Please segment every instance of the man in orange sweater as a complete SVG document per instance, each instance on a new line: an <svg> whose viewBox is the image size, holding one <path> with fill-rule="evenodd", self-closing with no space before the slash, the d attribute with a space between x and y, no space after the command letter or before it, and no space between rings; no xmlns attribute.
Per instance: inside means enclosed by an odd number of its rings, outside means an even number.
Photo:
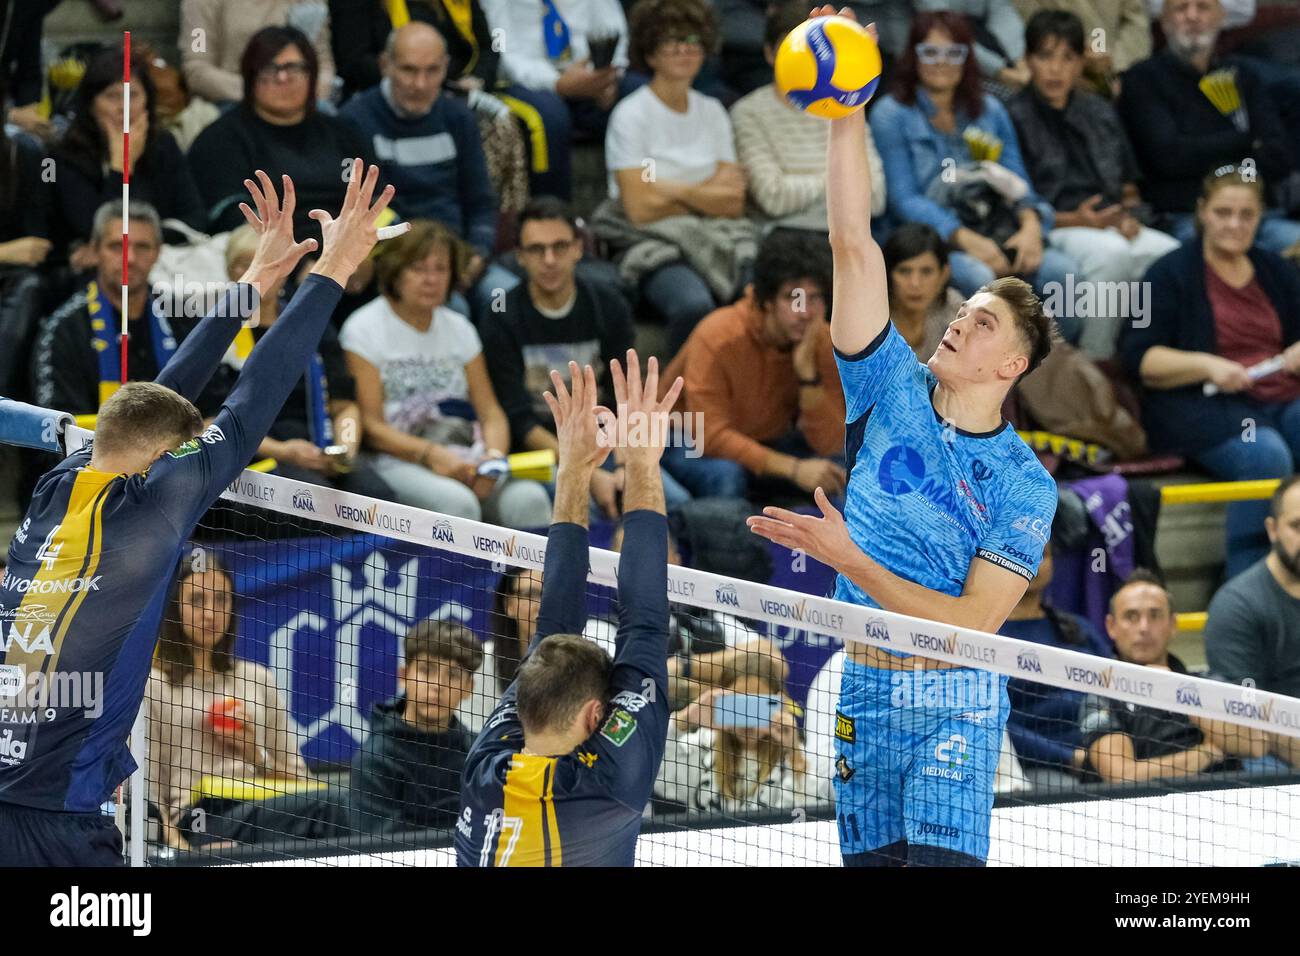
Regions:
<svg viewBox="0 0 1300 956"><path fill-rule="evenodd" d="M831 346L828 321L831 278L829 249L823 237L805 231L775 230L762 241L754 265L755 278L740 301L712 312L699 323L663 377L670 382L680 374L686 382L679 408L698 426L674 442L663 457L664 468L696 497L747 495L752 479L762 479L767 487L795 486L810 495L820 484L831 496L842 493L846 478L843 460L845 404Z"/></svg>

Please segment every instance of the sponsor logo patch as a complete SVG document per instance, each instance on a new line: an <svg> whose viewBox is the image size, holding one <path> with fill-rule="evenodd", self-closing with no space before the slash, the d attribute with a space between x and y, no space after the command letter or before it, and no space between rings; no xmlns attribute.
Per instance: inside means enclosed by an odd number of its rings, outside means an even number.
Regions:
<svg viewBox="0 0 1300 956"><path fill-rule="evenodd" d="M607 719L600 731L600 735L617 747L622 747L635 731L637 726L636 720L630 713L620 708L613 711Z"/></svg>
<svg viewBox="0 0 1300 956"><path fill-rule="evenodd" d="M836 716L835 730L834 734L837 739L850 743L856 743L856 733L855 720L844 715L837 711Z"/></svg>

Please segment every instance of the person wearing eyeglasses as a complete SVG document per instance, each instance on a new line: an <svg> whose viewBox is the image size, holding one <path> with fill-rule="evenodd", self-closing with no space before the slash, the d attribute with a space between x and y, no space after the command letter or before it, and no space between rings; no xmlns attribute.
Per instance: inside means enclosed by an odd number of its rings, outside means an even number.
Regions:
<svg viewBox="0 0 1300 956"><path fill-rule="evenodd" d="M691 88L709 52L716 48L718 32L715 13L703 0L639 0L630 12L632 68L654 75L650 82L625 98L612 114L605 145L611 215L607 226L600 211L593 219L598 235L611 244L627 275L635 271L644 297L667 325L669 357L680 349L698 322L721 303L732 301L740 279L733 232L717 222L742 218L748 181L736 155L730 119L722 102ZM682 221L681 229L659 224L651 237L644 232L646 225ZM648 238L660 245L658 256L643 254ZM678 255L665 263L665 245L676 247ZM631 262L651 260L644 270L632 270ZM730 268L707 268L705 262L729 262ZM686 217L708 222L695 229Z"/></svg>
<svg viewBox="0 0 1300 956"><path fill-rule="evenodd" d="M975 37L966 16L947 12L919 13L913 23L908 46L895 72L892 91L877 103L868 118L888 181L888 214L893 223L920 222L933 227L952 247L952 284L967 297L999 276L1018 276L1031 283L1041 297L1053 282L1063 284L1067 274L1079 271L1073 257L1044 245L1044 236L1055 224L1053 206L1032 189L1014 126L1003 104L983 91L978 69L970 56ZM987 203L957 203L957 192L944 192L959 173L985 178ZM1078 325L1064 324L1060 330L1069 341L1078 337Z"/></svg>
<svg viewBox="0 0 1300 956"><path fill-rule="evenodd" d="M1131 68L1124 76L1118 108L1134 146L1146 183L1146 196L1156 210L1168 218L1165 228L1182 243L1195 238L1198 195L1202 178L1217 167L1249 160L1269 188L1255 240L1262 248L1279 253L1300 240L1300 197L1293 186L1285 196L1283 188L1298 166L1279 105L1251 63L1235 56L1217 57L1214 52L1226 15L1220 0L1166 0L1159 18L1167 43L1165 49Z"/></svg>
<svg viewBox="0 0 1300 956"><path fill-rule="evenodd" d="M576 139L597 140L604 135L611 109L628 88L623 74L627 66L628 25L619 0L481 0L494 34L507 38L501 46L500 74L505 87L501 92L508 107L527 125L530 156L530 187L533 195L549 194L568 200L572 190L571 146Z"/></svg>
<svg viewBox="0 0 1300 956"><path fill-rule="evenodd" d="M329 12L322 0L182 0L180 7L180 27L177 45L181 52L181 69L190 93L218 105L238 103L243 97L245 82L241 59L250 39L263 28L271 26L291 26L303 31L314 51L319 65L314 85L319 100L329 100L334 89L335 69L331 49Z"/></svg>
<svg viewBox="0 0 1300 956"><path fill-rule="evenodd" d="M942 11L965 15L971 24L975 37L971 51L980 72L987 83L999 86L1013 94L1028 85L1030 77L1025 59L1024 23L1012 0L913 0L918 13Z"/></svg>
<svg viewBox="0 0 1300 956"><path fill-rule="evenodd" d="M294 226L299 234L313 235L318 228L307 215L314 208L337 208L343 201L347 187L346 174L352 159L359 157L369 166L373 154L365 137L350 123L318 111L313 93L320 70L315 49L304 34L292 27L268 27L253 35L240 61L244 84L243 101L206 128L190 147L189 160L214 231L231 231L243 222L237 204L242 195L244 178L259 167L273 175L287 174L296 184L298 198Z"/></svg>
<svg viewBox="0 0 1300 956"><path fill-rule="evenodd" d="M1197 207L1199 236L1154 263L1142 279L1149 288L1150 313L1146 323L1128 323L1121 332L1118 355L1128 376L1141 383L1142 420L1153 452L1187 457L1221 481L1283 478L1297 472L1300 461L1300 277L1293 264L1257 244L1266 188L1255 173L1227 165L1205 177ZM1227 578L1245 570L1269 551L1265 527L1269 501L1241 501L1226 505ZM1283 367L1270 375L1253 378L1248 369L1281 354ZM1218 394L1205 394L1209 384Z"/></svg>

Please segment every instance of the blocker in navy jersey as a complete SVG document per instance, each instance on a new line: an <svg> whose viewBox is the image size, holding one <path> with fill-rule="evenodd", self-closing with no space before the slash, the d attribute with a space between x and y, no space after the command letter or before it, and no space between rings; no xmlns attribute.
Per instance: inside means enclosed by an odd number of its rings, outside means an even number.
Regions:
<svg viewBox="0 0 1300 956"><path fill-rule="evenodd" d="M847 406L846 455L849 471L844 518L851 538L868 555L893 574L952 597L963 593L972 560L977 557L1031 580L1036 573L1056 507L1055 482L1006 422L990 433L969 433L944 422L932 406L937 379L916 357L891 322L857 355L836 354ZM873 669L847 659L836 724L836 792L842 850L849 857L901 840L951 850L982 861L987 854L993 778L1007 714L1005 679L982 673L989 700L949 700L941 707L916 706L922 695L910 695L902 708L892 699L898 679L912 679L910 672ZM931 637L913 632L895 632L896 656L930 649ZM836 581L835 598L858 604L880 605L842 574ZM975 671L940 670L948 686L982 686Z"/></svg>
<svg viewBox="0 0 1300 956"><path fill-rule="evenodd" d="M573 752L563 757L523 755L524 733L516 708L516 681L510 685L471 748L465 765L455 842L458 866L631 866L641 823L664 753L669 713L667 686L667 527L664 515L641 509L624 516L625 542L619 562L619 625L609 698L602 726ZM550 634L581 634L587 619L588 532L578 524L553 523L548 536L541 608L530 652Z"/></svg>
<svg viewBox="0 0 1300 956"><path fill-rule="evenodd" d="M136 767L124 742L144 697L165 599L185 544L199 518L248 463L306 365L343 290L333 280L312 275L246 363L238 383L212 425L197 438L162 456L144 475L111 474L90 468L91 446L73 454L38 481L29 510L12 543L0 593L0 678L22 687L18 701L0 708L0 803L73 816L95 812ZM210 379L239 328L237 286L183 344L156 380L192 401ZM52 707L32 706L29 691L41 681L50 689Z"/></svg>

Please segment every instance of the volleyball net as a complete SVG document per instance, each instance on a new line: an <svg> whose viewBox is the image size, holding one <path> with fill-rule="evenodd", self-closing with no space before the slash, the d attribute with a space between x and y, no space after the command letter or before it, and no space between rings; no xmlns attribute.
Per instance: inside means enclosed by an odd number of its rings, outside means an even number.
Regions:
<svg viewBox="0 0 1300 956"><path fill-rule="evenodd" d="M643 865L839 865L841 839L860 844L900 836L916 846L987 847L989 865L1262 865L1300 861L1297 814L1300 700L1159 667L1144 666L832 601L829 569L772 545L775 585L700 571L683 541L682 564L668 567L670 733L644 820L636 859ZM153 675L133 744L141 767L124 792L120 812L138 864L353 865L452 865L464 755L512 678L537 622L546 538L247 470L204 518L182 559L164 615ZM613 529L598 523L592 530L586 637L614 652L618 554L608 549ZM846 647L910 654L909 670L856 669ZM615 742L626 731L615 712L599 731ZM981 805L990 777L995 797L991 818ZM78 447L85 433L70 427L68 449Z"/></svg>

